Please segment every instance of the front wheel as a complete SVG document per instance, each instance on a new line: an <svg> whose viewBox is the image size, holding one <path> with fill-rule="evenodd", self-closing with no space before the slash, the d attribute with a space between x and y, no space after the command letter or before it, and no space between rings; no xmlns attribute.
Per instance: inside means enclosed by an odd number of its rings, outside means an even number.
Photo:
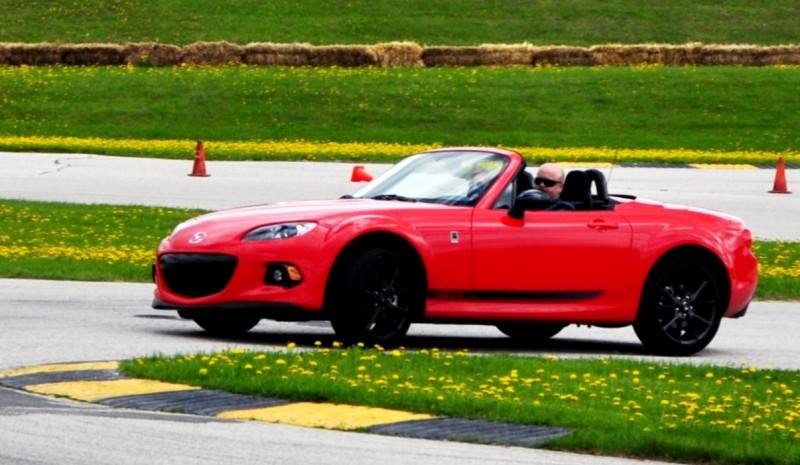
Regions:
<svg viewBox="0 0 800 465"><path fill-rule="evenodd" d="M705 348L715 336L725 309L726 299L716 278L709 267L701 261L691 258L680 258L665 263L654 269L645 287L639 312L634 328L637 335L646 348L657 354L672 355L691 355Z"/></svg>
<svg viewBox="0 0 800 465"><path fill-rule="evenodd" d="M201 315L191 317L195 322L199 326L211 335L228 337L243 335L258 324L260 318L251 316L233 315L222 314L224 315Z"/></svg>
<svg viewBox="0 0 800 465"><path fill-rule="evenodd" d="M419 270L410 262L395 251L381 248L375 248L363 252L355 257L346 268L333 289L331 322L337 336L347 343L361 342L369 344L377 343L384 345L394 344L405 335L414 317L422 312L424 305L423 287Z"/></svg>

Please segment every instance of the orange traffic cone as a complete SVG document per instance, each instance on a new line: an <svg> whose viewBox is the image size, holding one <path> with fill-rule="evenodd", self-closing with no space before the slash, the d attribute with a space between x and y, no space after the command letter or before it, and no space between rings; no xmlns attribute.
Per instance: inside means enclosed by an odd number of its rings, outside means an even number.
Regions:
<svg viewBox="0 0 800 465"><path fill-rule="evenodd" d="M206 177L211 176L206 172L205 159L205 152L202 141L198 141L196 147L196 148L192 173L188 176L201 177Z"/></svg>
<svg viewBox="0 0 800 465"><path fill-rule="evenodd" d="M365 167L362 165L354 166L351 177L351 182L367 182L372 181L373 177L365 171Z"/></svg>
<svg viewBox="0 0 800 465"><path fill-rule="evenodd" d="M788 194L792 193L787 189L787 184L785 172L785 165L784 158L780 157L777 162L775 179L773 189L768 192L771 193Z"/></svg>

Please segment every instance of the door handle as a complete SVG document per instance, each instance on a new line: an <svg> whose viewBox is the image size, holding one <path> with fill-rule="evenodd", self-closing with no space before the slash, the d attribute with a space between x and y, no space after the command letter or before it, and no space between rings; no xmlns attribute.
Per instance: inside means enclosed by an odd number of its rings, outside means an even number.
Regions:
<svg viewBox="0 0 800 465"><path fill-rule="evenodd" d="M600 230L598 231L606 230L619 229L619 224L616 222L608 221L601 219L595 219L590 222L586 225L591 229Z"/></svg>

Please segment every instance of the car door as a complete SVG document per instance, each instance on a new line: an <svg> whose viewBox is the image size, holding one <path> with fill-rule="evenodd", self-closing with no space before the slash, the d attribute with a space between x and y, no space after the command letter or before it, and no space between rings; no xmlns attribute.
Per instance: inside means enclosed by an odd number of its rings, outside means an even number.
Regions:
<svg viewBox="0 0 800 465"><path fill-rule="evenodd" d="M625 219L613 210L581 211L527 211L521 220L512 219L504 209L475 209L473 216L472 230L473 260L473 294L478 297L531 303L560 301L565 303L595 299L610 302L625 292L626 283L621 272L636 259L631 247L631 227Z"/></svg>

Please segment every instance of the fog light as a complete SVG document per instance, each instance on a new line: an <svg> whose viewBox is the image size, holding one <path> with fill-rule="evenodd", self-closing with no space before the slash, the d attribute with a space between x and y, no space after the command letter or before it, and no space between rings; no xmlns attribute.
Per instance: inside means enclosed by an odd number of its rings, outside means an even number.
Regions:
<svg viewBox="0 0 800 465"><path fill-rule="evenodd" d="M270 285L276 285L289 288L298 285L302 280L302 276L298 268L290 264L276 263L268 264L264 280L264 283Z"/></svg>

